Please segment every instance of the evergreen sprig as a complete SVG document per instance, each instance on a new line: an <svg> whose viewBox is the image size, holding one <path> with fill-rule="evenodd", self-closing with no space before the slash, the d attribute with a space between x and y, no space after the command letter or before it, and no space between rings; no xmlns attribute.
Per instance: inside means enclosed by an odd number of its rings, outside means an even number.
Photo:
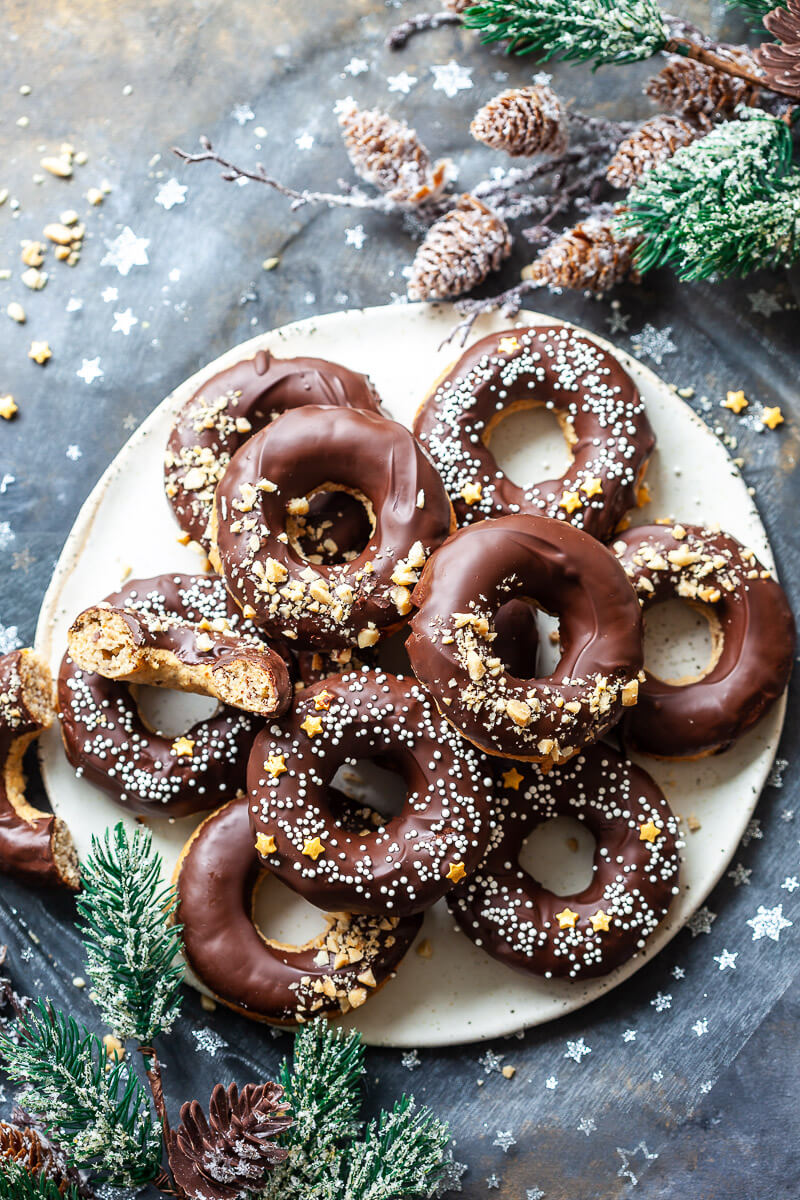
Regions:
<svg viewBox="0 0 800 1200"><path fill-rule="evenodd" d="M747 17L757 24L771 11L777 8L786 7L784 0L724 0L725 4L731 8L745 10Z"/></svg>
<svg viewBox="0 0 800 1200"><path fill-rule="evenodd" d="M743 110L738 121L723 123L704 138L678 150L670 159L646 174L630 193L619 223L623 228L636 230L643 237L635 260L642 271L665 265L671 266L682 280L706 279L714 275L744 275L758 268L787 265L800 256L800 169L792 164L792 137L788 124L759 110Z"/></svg>
<svg viewBox="0 0 800 1200"><path fill-rule="evenodd" d="M135 1186L153 1179L159 1168L162 1148L160 1124L153 1119L146 1093L126 1060L109 1065L104 1046L94 1034L49 1004L41 1001L19 1015L13 1038L0 1034L0 1056L11 1079L24 1085L22 1103L54 1135L74 1166L91 1169L97 1176L115 1184Z"/></svg>
<svg viewBox="0 0 800 1200"><path fill-rule="evenodd" d="M348 1159L349 1168L344 1193L346 1197L357 1197L361 1200L393 1200L401 1196L431 1195L440 1181L447 1162L447 1149L450 1138L449 1126L437 1119L428 1109L417 1110L413 1099L403 1096L390 1112L383 1112L367 1125L361 1142L353 1147Z"/></svg>
<svg viewBox="0 0 800 1200"><path fill-rule="evenodd" d="M173 888L162 884L162 859L153 851L151 832L139 828L130 836L121 822L112 831L107 829L104 839L92 838L92 852L83 866L83 892L76 901L84 922L78 926L87 950L87 970L94 988L94 998L106 1023L123 1039L133 1038L145 1044L171 1028L180 1010L180 986L184 973L179 961L181 928L169 923L177 906Z"/></svg>
<svg viewBox="0 0 800 1200"><path fill-rule="evenodd" d="M467 9L463 16L466 26L481 31L483 43L507 41L509 52L521 55L534 54L542 61L553 59L592 61L596 67L604 63L624 64L651 57L666 46L670 35L656 0L486 0Z"/></svg>
<svg viewBox="0 0 800 1200"><path fill-rule="evenodd" d="M68 1185L63 1194L52 1179L40 1174L35 1176L17 1162L4 1162L0 1174L0 1200L80 1200L79 1193L75 1185Z"/></svg>

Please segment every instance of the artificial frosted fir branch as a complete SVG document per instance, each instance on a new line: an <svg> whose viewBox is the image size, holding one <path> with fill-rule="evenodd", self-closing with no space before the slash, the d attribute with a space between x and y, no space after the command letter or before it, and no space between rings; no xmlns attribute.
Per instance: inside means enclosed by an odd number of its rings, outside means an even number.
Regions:
<svg viewBox="0 0 800 1200"><path fill-rule="evenodd" d="M746 14L756 23L760 22L766 14L778 7L785 7L785 0L724 0L725 4L731 8L745 10Z"/></svg>
<svg viewBox="0 0 800 1200"><path fill-rule="evenodd" d="M19 1164L12 1162L6 1162L0 1168L0 1200L80 1200L79 1192L74 1185L69 1185L62 1191L55 1181L44 1176L32 1174Z"/></svg>
<svg viewBox="0 0 800 1200"><path fill-rule="evenodd" d="M448 1126L435 1118L427 1109L417 1110L414 1101L404 1096L390 1112L383 1112L366 1127L363 1141L354 1147L348 1158L348 1168L344 1196L371 1200L390 1200L404 1196L430 1195L434 1192L444 1170L450 1134Z"/></svg>
<svg viewBox="0 0 800 1200"><path fill-rule="evenodd" d="M121 822L101 840L93 837L92 852L83 867L83 892L76 901L83 920L78 926L87 951L87 969L104 1022L123 1040L130 1038L149 1043L156 1035L170 1031L180 1009L180 988L184 966L178 962L180 950L180 927L168 924L176 908L174 889L162 883L162 859L152 851L151 832L138 828L130 837Z"/></svg>
<svg viewBox="0 0 800 1200"><path fill-rule="evenodd" d="M704 279L716 275L743 275L758 268L788 265L800 256L800 169L792 165L792 131L784 121L754 110L743 110L738 121L724 123L702 139L677 151L673 157L648 173L630 193L624 210L618 219L620 227L638 235L642 240L635 259L641 271L670 264L682 280Z"/></svg>

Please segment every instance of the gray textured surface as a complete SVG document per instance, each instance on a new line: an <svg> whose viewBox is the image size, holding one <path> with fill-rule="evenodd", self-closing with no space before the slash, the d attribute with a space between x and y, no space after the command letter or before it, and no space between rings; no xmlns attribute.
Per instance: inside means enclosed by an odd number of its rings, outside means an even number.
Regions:
<svg viewBox="0 0 800 1200"><path fill-rule="evenodd" d="M386 217L314 210L294 214L262 188L224 185L210 168L185 169L168 154L174 141L190 146L202 131L247 162L260 157L287 182L332 185L347 169L332 116L333 101L348 94L387 106L415 123L432 150L455 156L467 184L499 160L468 139L468 117L501 86L496 71L527 82L534 67L489 54L460 31L444 30L416 41L394 58L381 47L391 21L423 4L385 7L379 0L197 3L5 2L0 43L2 94L0 181L21 204L0 208L0 267L11 267L14 280L0 283L0 305L21 300L30 317L22 328L0 318L0 393L14 393L21 415L0 429L0 636L29 639L52 566L81 502L130 431L179 380L249 334L312 313L386 301L403 290L402 269L413 253L413 240ZM480 1064L487 1046L419 1054L421 1066L410 1073L398 1053L369 1051L368 1103L378 1107L407 1087L453 1121L457 1157L469 1164L462 1192L524 1200L527 1189L541 1189L549 1200L626 1196L704 1200L792 1200L800 1194L800 1125L797 1114L800 894L781 885L800 871L800 798L792 764L780 789L768 788L759 809L757 834L735 859L753 873L739 886L727 878L708 901L717 917L708 934L685 931L628 985L574 1017L489 1047L518 1069L511 1082ZM726 434L734 433L796 610L800 594L795 462L798 450L798 313L787 278L768 276L730 285L681 287L663 275L617 295L628 327L613 334L629 349L645 324L670 333L662 363L643 354L670 381L697 389L692 403ZM168 1101L207 1095L216 1079L246 1080L271 1074L288 1043L221 1011L209 1016L189 993L185 1021L166 1047ZM70 900L29 893L0 881L0 935L11 944L11 968L21 988L51 995L91 1019L89 1002L69 982L81 969ZM87 238L82 260L74 270L51 261L48 287L35 295L19 284L18 243L68 206L87 213ZM650 111L637 89L646 67L599 73L563 68L555 73L559 90L586 108L626 116ZM777 433L763 433L716 406L730 387L743 387L754 403L781 404L788 420ZM609 300L542 296L541 308L607 334L613 313ZM67 139L90 156L71 182L33 182L41 155ZM148 262L124 276L102 262L107 246L127 225L148 242ZM471 70L473 87L450 98L434 87L430 66L452 60ZM779 904L793 925L755 942L748 919ZM172 176L188 187L184 203L166 211L153 198ZM795 686L781 755L794 763L798 742ZM54 356L44 370L25 358L31 338L47 338ZM102 208L89 210L81 196L106 178L113 188ZM387 79L406 71L417 79L408 95L389 91ZM97 357L102 375L89 385L75 373ZM138 321L127 336L111 328L129 308ZM223 1041L212 1054L196 1033L210 1027ZM347 243L346 232L360 224L367 236L361 251ZM697 2L683 10L708 26L707 4ZM241 127L229 114L240 103L255 114ZM738 954L735 970L718 969L723 948ZM507 1153L493 1143L499 1129L517 1138ZM768 318L761 310L762 291L782 306ZM259 264L280 254L281 266L268 275ZM369 68L353 76L344 70L355 57ZM295 144L304 132L315 139L308 151ZM591 1053L569 1053L581 1037ZM505 272L512 283L522 255Z"/></svg>

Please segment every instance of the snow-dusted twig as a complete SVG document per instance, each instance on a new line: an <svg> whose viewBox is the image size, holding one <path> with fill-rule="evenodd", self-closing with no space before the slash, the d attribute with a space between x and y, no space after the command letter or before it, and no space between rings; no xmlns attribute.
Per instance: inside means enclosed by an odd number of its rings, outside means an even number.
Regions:
<svg viewBox="0 0 800 1200"><path fill-rule="evenodd" d="M398 50L404 47L412 37L418 33L449 25L463 25L463 17L457 12L442 11L419 14L408 19L392 29L386 39L386 45L389 49Z"/></svg>

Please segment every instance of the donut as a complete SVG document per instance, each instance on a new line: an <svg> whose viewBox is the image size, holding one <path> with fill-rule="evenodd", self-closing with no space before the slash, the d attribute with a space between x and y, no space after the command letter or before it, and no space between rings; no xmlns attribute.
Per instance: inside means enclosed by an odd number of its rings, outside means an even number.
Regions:
<svg viewBox="0 0 800 1200"><path fill-rule="evenodd" d="M58 682L59 716L67 757L77 772L131 812L177 817L212 809L235 796L245 785L247 759L254 735L255 721L250 715L225 706L209 718L194 724L186 734L173 739L153 731L143 721L130 685L81 670L67 653L62 661ZM224 623L234 632L258 638L254 627L243 620L218 576L173 575L130 581L106 602L165 620L175 616L190 622Z"/></svg>
<svg viewBox="0 0 800 1200"><path fill-rule="evenodd" d="M290 714L264 728L255 738L247 772L253 830L262 863L317 907L378 915L406 916L429 907L478 863L489 836L490 784L482 754L462 741L440 718L424 691L412 680L367 669L328 679L301 691ZM353 835L341 827L338 798L329 787L339 766L370 758L402 775L409 791L401 814L385 819L373 833Z"/></svg>
<svg viewBox="0 0 800 1200"><path fill-rule="evenodd" d="M283 412L310 404L356 408L379 414L381 402L368 378L341 365L316 358L279 359L266 350L259 350L253 358L238 362L205 382L179 410L170 434L164 461L165 492L181 528L194 540L209 549L208 527L215 488L240 444Z"/></svg>
<svg viewBox="0 0 800 1200"><path fill-rule="evenodd" d="M81 613L68 631L68 654L80 669L122 682L159 686L214 697L220 702L260 716L278 715L288 707L292 691L286 660L268 646L249 637L219 629L206 619L194 624L171 616L163 617L126 608L98 604Z"/></svg>
<svg viewBox="0 0 800 1200"><path fill-rule="evenodd" d="M762 717L787 687L796 644L795 623L784 591L752 551L730 535L713 529L671 523L641 526L624 532L613 542L614 551L634 587L643 608L677 597L700 609L709 620L712 636L711 664L701 678L665 681L646 671L636 708L627 713L621 729L628 748L660 758L695 758L723 751Z"/></svg>
<svg viewBox="0 0 800 1200"><path fill-rule="evenodd" d="M62 819L49 813L39 811L27 801L23 759L28 745L51 724L54 714L52 677L47 666L31 649L19 649L0 657L0 875L7 875L35 885L61 886L73 891L79 888L79 868L69 829Z"/></svg>
<svg viewBox="0 0 800 1200"><path fill-rule="evenodd" d="M606 975L642 951L679 890L678 823L660 789L649 775L606 745L596 745L572 759L568 765L547 774L509 762L499 765L494 825L486 855L470 879L463 882L446 898L451 914L470 939L492 957L516 969L548 978L578 979ZM565 815L581 821L596 840L591 883L576 895L560 895L546 889L518 864L525 840L541 822Z"/></svg>
<svg viewBox="0 0 800 1200"><path fill-rule="evenodd" d="M549 516L579 528L602 540L611 536L625 512L637 503L637 492L656 441L637 387L612 354L569 326L512 329L486 336L471 346L432 391L419 410L413 427L416 435L439 469L461 526L487 518L520 513ZM518 486L501 471L491 450L491 437L499 422L510 413L543 405L556 415L571 453L572 463L562 477Z"/></svg>
<svg viewBox="0 0 800 1200"><path fill-rule="evenodd" d="M220 1002L251 1018L277 1024L297 1024L317 1016L336 1017L365 1003L392 975L421 927L422 917L354 916L346 912L325 914L327 929L301 946L285 945L264 936L253 921L253 902L259 882L267 873L259 868L250 827L247 796L242 795L206 818L193 834L178 861L175 878L178 902L176 919L181 923L185 957L192 971ZM351 820L358 815L354 809L349 812Z"/></svg>
<svg viewBox="0 0 800 1200"><path fill-rule="evenodd" d="M542 763L544 768L567 761L586 744L597 740L620 719L623 707L635 704L643 656L641 615L635 595L612 552L585 532L550 518L518 514L482 522L458 530L430 559L414 592L415 612L406 646L414 674L429 691L443 715L467 739L490 754ZM495 649L494 614L506 601L525 597L560 619L561 657L549 677L518 679L509 671Z"/></svg>
<svg viewBox="0 0 800 1200"><path fill-rule="evenodd" d="M411 590L427 558L455 526L452 509L436 470L405 426L365 411L309 406L288 411L246 442L234 456L217 489L212 520L213 542L211 560L244 613L270 633L288 637L296 649L340 649L348 646L369 647L401 624L411 609ZM367 547L349 562L313 565L303 556L292 522L296 514L304 514L308 495L326 486L341 487L364 499L373 527Z"/></svg>

